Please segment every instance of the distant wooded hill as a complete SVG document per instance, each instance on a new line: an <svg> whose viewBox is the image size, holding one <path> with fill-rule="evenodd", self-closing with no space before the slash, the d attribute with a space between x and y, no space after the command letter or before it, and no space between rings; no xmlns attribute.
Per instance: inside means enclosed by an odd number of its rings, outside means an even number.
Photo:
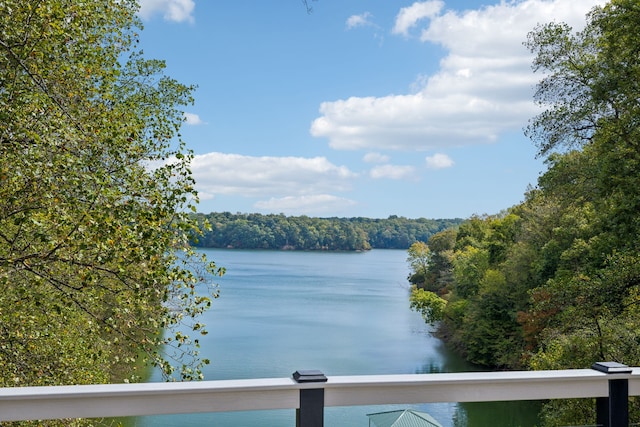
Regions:
<svg viewBox="0 0 640 427"><path fill-rule="evenodd" d="M312 250L339 250L350 251L376 248L395 249L406 249L416 241L427 241L431 235L450 227L460 224L463 220L459 218L451 219L410 219L393 215L386 219L357 218L318 218L303 216L286 216L282 214L235 214L224 212L222 213L197 214L200 220L208 220L212 228L194 243L198 247L221 248Z"/></svg>

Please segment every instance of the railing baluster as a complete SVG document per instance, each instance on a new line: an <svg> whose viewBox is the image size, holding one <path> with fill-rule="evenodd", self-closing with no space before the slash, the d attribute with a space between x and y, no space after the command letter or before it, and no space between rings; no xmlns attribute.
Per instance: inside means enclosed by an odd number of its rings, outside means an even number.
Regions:
<svg viewBox="0 0 640 427"><path fill-rule="evenodd" d="M608 397L601 397L596 399L596 420L597 424L605 427L629 427L628 392L628 379L610 379L608 382ZM592 365L593 369L609 374L627 374L632 372L632 369L626 365L615 362L598 362Z"/></svg>
<svg viewBox="0 0 640 427"><path fill-rule="evenodd" d="M324 388L302 388L300 391L300 405L296 412L296 427L323 427L324 423ZM314 370L307 370L303 371L296 371L293 375L294 380L299 383L325 383L327 380L326 376L320 371Z"/></svg>

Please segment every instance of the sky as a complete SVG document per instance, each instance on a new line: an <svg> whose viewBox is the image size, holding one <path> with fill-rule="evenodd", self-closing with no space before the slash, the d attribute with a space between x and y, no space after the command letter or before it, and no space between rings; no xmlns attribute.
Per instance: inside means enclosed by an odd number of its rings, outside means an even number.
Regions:
<svg viewBox="0 0 640 427"><path fill-rule="evenodd" d="M545 169L544 159L536 157L536 148L522 131L539 110L533 101L535 86L542 76L531 69L532 55L523 44L529 31L542 22L562 21L579 30L592 6L605 4L603 0L430 0L424 1L384 0L309 0L310 14L302 1L198 0L141 0L140 16L144 26L139 42L147 58L166 60L166 74L185 84L196 84L195 104L186 108L182 137L195 156L191 165L199 195L198 212L269 213L292 215L385 218L393 214L410 218L467 218L473 215L496 214L524 200L526 190Z"/></svg>

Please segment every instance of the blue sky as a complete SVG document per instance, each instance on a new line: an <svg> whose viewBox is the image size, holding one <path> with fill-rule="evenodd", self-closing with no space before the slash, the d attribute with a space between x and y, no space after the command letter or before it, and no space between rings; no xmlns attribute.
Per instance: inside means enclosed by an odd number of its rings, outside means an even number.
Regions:
<svg viewBox="0 0 640 427"><path fill-rule="evenodd" d="M531 142L524 137L522 129L538 110L532 101L534 86L541 76L531 72L531 56L522 43L537 23L562 20L579 29L588 10L604 0L524 0L518 1L460 0L403 1L399 0L310 0L313 11L309 15L301 1L197 0L142 0L140 13L144 26L140 42L146 56L167 61L167 74L184 83L197 85L196 104L187 108L182 136L195 155L192 168L201 200L197 210L207 213L214 211L276 213L294 215L386 218L390 215L433 218L469 217L474 214L494 214L523 200L528 184L534 185L544 166Z"/></svg>

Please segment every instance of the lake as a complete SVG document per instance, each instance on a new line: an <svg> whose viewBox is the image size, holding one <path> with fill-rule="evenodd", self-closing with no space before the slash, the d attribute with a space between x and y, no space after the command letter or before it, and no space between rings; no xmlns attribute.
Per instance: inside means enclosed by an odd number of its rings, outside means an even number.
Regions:
<svg viewBox="0 0 640 427"><path fill-rule="evenodd" d="M209 334L201 338L201 355L212 361L205 371L206 380L282 377L290 377L295 370L317 369L328 375L398 374L471 371L478 370L447 350L441 341L434 337L420 315L409 309L407 252L402 250L375 250L359 253L261 251L203 249L211 260L227 269L225 276L215 279L221 293L204 319ZM368 426L368 413L408 408L426 411L446 427L526 427L535 425L538 405L534 403L505 403L473 404L439 403L437 404L325 408L325 425L345 427ZM134 420L135 426L213 426L226 427L261 426L266 427L295 426L295 410L245 412L143 417Z"/></svg>

